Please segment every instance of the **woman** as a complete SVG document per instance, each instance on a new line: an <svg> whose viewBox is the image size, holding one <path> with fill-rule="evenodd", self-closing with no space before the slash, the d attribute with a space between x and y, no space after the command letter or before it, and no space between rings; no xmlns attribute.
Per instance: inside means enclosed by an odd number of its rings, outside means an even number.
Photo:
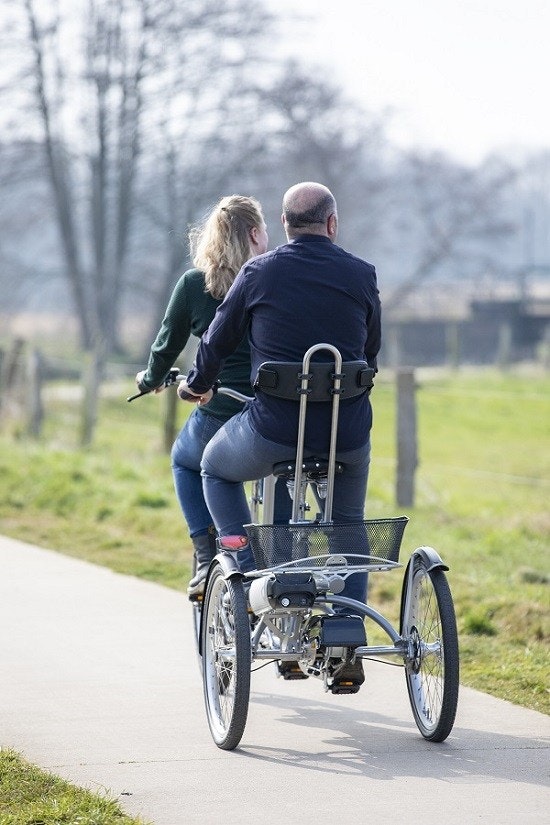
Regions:
<svg viewBox="0 0 550 825"><path fill-rule="evenodd" d="M267 251L268 237L260 203L253 198L232 194L221 199L201 225L191 230L189 237L194 268L185 272L176 285L168 305L164 319L151 350L147 369L136 374L138 389L162 389L164 379L185 346L191 334L200 337L207 328L243 264L253 257ZM215 395L209 403L196 407L174 443L171 456L175 490L193 542L196 563L195 574L189 584L188 593L191 598L202 593L209 564L216 552L216 532L203 496L200 472L200 463L204 447L223 424L242 409L242 405L222 395ZM251 394L249 345L246 335L238 348L227 360L219 377L222 384L246 394Z"/></svg>

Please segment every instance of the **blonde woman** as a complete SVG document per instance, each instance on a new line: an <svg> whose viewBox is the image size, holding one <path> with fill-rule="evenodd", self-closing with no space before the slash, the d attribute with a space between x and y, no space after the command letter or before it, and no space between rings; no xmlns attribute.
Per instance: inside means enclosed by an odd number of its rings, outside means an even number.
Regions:
<svg viewBox="0 0 550 825"><path fill-rule="evenodd" d="M191 230L189 237L194 267L183 274L174 289L163 322L151 349L147 369L136 374L136 382L140 390L160 388L169 371L185 346L191 334L200 337L208 327L242 265L253 257L267 251L268 237L261 206L254 198L232 194L221 199L201 225ZM200 472L200 463L204 447L225 422L242 409L242 405L222 395L215 395L209 403L196 407L178 436L172 448L172 468L176 493L189 529L195 552L195 574L189 584L188 592L191 598L202 593L209 564L216 551L214 525L203 496ZM219 377L222 384L246 394L251 394L251 370L248 340L246 335L236 350L226 361Z"/></svg>

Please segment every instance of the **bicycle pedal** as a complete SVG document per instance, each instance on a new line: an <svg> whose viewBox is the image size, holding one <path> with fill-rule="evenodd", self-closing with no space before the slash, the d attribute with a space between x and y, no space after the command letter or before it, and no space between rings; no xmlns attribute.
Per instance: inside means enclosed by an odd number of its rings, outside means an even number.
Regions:
<svg viewBox="0 0 550 825"><path fill-rule="evenodd" d="M278 673L286 680L292 680L309 679L308 675L304 673L296 662L288 661L278 661L277 664Z"/></svg>
<svg viewBox="0 0 550 825"><path fill-rule="evenodd" d="M354 694L359 692L362 683L356 684L351 681L342 681L337 683L333 683L330 687L330 690L333 695L337 695Z"/></svg>
<svg viewBox="0 0 550 825"><path fill-rule="evenodd" d="M334 678L330 687L331 692L338 695L345 694L354 694L358 692L365 679L362 661L357 658L353 663L349 662L343 668Z"/></svg>
<svg viewBox="0 0 550 825"><path fill-rule="evenodd" d="M203 604L202 603L204 599L204 593L202 592L200 593L194 593L188 594L189 601Z"/></svg>

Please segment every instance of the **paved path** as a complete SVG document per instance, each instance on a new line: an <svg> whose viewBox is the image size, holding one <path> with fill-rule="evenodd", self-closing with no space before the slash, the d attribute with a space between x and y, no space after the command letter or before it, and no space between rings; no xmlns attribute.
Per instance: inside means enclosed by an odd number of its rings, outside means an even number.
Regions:
<svg viewBox="0 0 550 825"><path fill-rule="evenodd" d="M411 825L454 825L550 822L549 758L550 718L464 688L454 731L445 744L431 745L421 738L413 722L402 670L371 662L366 663L367 680L359 695L338 697L325 694L320 681L286 682L275 677L272 665L254 674L248 724L239 750L229 753L218 750L210 738L204 714L200 677L192 645L189 603L180 593L0 536L0 745L16 749L31 761L92 790L108 789L128 812L140 815L158 825L246 825L265 821L307 825L323 822L392 823L397 819Z"/></svg>

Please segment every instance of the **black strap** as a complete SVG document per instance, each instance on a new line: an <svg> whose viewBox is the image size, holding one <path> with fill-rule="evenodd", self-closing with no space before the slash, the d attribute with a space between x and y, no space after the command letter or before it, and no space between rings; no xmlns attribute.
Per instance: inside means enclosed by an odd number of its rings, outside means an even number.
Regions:
<svg viewBox="0 0 550 825"><path fill-rule="evenodd" d="M303 477L309 479L314 479L320 477L326 477L328 472L329 462L325 459L310 458L304 460L302 464L302 469ZM296 460L279 462L273 465L272 474L277 478L281 477L290 479L294 478L296 470ZM340 474L344 472L345 465L340 462L335 462L335 474Z"/></svg>
<svg viewBox="0 0 550 825"><path fill-rule="evenodd" d="M369 391L373 387L374 370L365 361L343 362L341 373L335 374L333 362L320 362L310 363L308 375L302 372L302 362L265 362L259 366L253 386L269 395L289 400L299 400L302 391L301 384L303 379L308 378L306 393L309 401L319 402L332 400L333 393L338 392L342 399L355 397ZM334 384L336 378L340 379L340 388L335 391Z"/></svg>

